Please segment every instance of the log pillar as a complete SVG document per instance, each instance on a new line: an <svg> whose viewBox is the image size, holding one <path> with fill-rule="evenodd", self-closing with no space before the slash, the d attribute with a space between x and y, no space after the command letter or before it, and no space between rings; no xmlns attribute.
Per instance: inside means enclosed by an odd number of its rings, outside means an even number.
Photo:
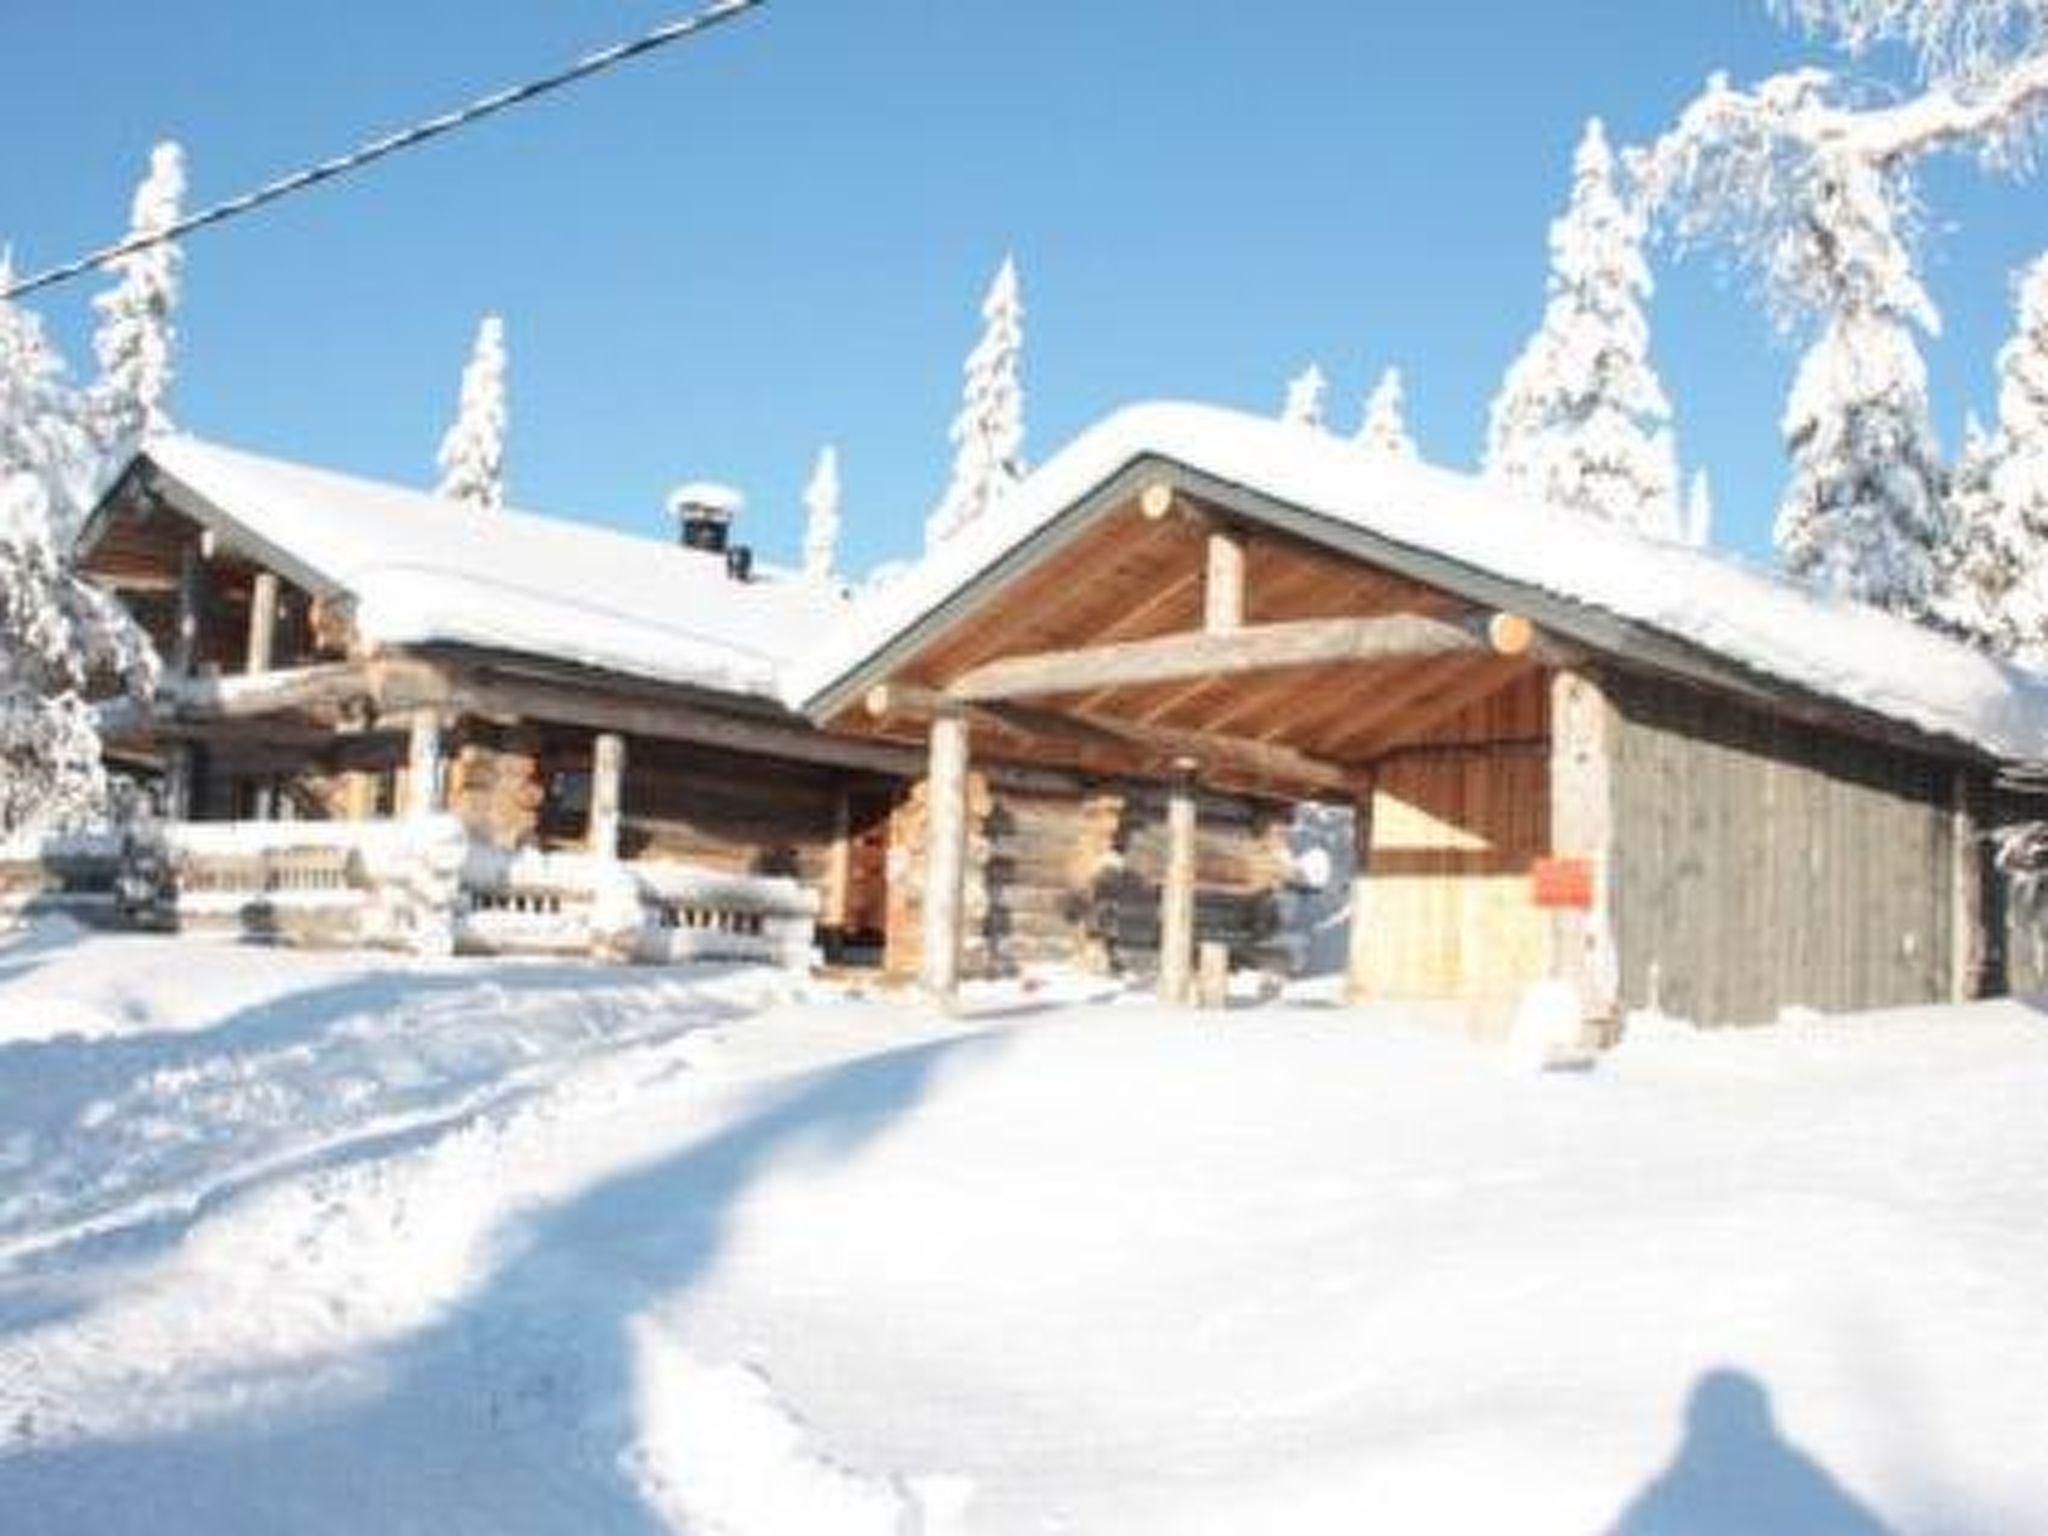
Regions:
<svg viewBox="0 0 2048 1536"><path fill-rule="evenodd" d="M410 817L421 818L433 815L442 810L442 757L441 724L438 714L429 708L413 711L409 721L405 813Z"/></svg>
<svg viewBox="0 0 2048 1536"><path fill-rule="evenodd" d="M929 731L927 848L923 908L922 982L929 996L949 1007L957 997L963 945L963 916L967 854L968 724L963 714L944 710L933 717Z"/></svg>
<svg viewBox="0 0 2048 1536"><path fill-rule="evenodd" d="M827 851L818 923L821 928L844 929L850 925L853 832L851 798L849 791L843 787L834 792L831 837Z"/></svg>
<svg viewBox="0 0 2048 1536"><path fill-rule="evenodd" d="M197 666L201 617L204 604L204 553L197 542L186 544L181 551L172 654L170 659L172 672L184 676L192 676Z"/></svg>
<svg viewBox="0 0 2048 1536"><path fill-rule="evenodd" d="M626 753L624 737L616 733L604 732L594 736L586 845L589 853L605 859L617 859L619 852L623 781Z"/></svg>
<svg viewBox="0 0 2048 1536"><path fill-rule="evenodd" d="M1183 765L1169 788L1167 804L1167 844L1164 876L1162 881L1158 991L1161 1003L1176 1006L1189 1002L1195 954L1196 866L1196 809L1194 776L1191 768Z"/></svg>
<svg viewBox="0 0 2048 1536"><path fill-rule="evenodd" d="M1613 852L1612 771L1615 724L1613 707L1596 676L1563 669L1553 678L1551 694L1551 842L1555 856L1584 862L1591 879L1590 904L1556 909L1553 920L1552 976L1577 992L1584 1021L1596 1032L1606 1035L1620 1019L1620 978L1611 902Z"/></svg>
<svg viewBox="0 0 2048 1536"><path fill-rule="evenodd" d="M252 674L266 672L272 668L278 610L279 586L277 575L268 571L256 573L252 585L244 671Z"/></svg>
<svg viewBox="0 0 2048 1536"><path fill-rule="evenodd" d="M1347 944L1346 1001L1355 1005L1369 1001L1373 992L1370 971L1371 917L1370 903L1371 883L1370 875L1376 789L1369 781L1354 804L1353 824L1354 867L1350 886L1349 925Z"/></svg>
<svg viewBox="0 0 2048 1536"><path fill-rule="evenodd" d="M1245 543L1238 534L1218 529L1208 535L1204 591L1204 629L1211 634L1234 632L1242 626L1244 609Z"/></svg>
<svg viewBox="0 0 2048 1536"><path fill-rule="evenodd" d="M1949 997L1954 1002L1972 1001L1983 993L1986 943L1984 884L1986 857L1972 793L1972 769L1956 767L1952 785L1951 843L1952 877Z"/></svg>
<svg viewBox="0 0 2048 1536"><path fill-rule="evenodd" d="M348 771L343 775L342 806L344 819L354 822L368 821L375 818L378 795L378 776L371 772L358 769Z"/></svg>
<svg viewBox="0 0 2048 1536"><path fill-rule="evenodd" d="M194 747L189 741L178 740L167 743L164 753L161 814L166 821L181 822L191 819L194 783Z"/></svg>

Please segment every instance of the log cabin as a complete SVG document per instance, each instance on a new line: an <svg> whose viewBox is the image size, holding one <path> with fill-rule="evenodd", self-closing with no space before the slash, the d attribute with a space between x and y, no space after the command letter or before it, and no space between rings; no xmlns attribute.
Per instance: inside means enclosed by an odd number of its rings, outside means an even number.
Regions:
<svg viewBox="0 0 2048 1536"><path fill-rule="evenodd" d="M713 957L876 964L905 977L918 970L924 753L896 742L822 731L782 697L780 680L799 655L847 627L854 607L844 588L774 570L731 539L730 507L685 496L673 540L514 511L482 513L422 493L173 436L153 443L126 469L80 534L80 566L125 603L165 658L165 684L147 713L107 712L104 731L113 763L155 787L165 820L169 892L147 915L172 927L222 927L300 942L386 942L478 952L593 952L649 959ZM975 773L969 965L989 973L1033 963L1142 964L1157 911L1160 790L1109 765L1015 765ZM1215 792L1205 798L1203 931L1249 965L1270 939L1286 812L1274 802ZM109 855L69 882L83 912L106 908L116 881ZM390 910L395 889L427 892Z"/></svg>
<svg viewBox="0 0 2048 1536"><path fill-rule="evenodd" d="M209 893L240 927L290 939L570 950L644 959L720 955L872 962L949 1000L966 977L1049 963L1144 974L1169 1000L1217 999L1227 970L1279 966L1293 807L1308 800L1352 808L1349 995L1436 1007L1487 1033L1536 985L1565 986L1597 1027L1644 1008L1712 1023L1974 996L2006 984L2008 915L1987 842L2000 768L2048 742L2048 687L1930 631L1743 566L1296 427L1205 407L1154 405L1118 412L1051 459L992 512L890 585L859 598L740 559L704 526L675 543L519 513L473 513L423 494L174 437L150 444L110 492L80 538L82 566L126 601L167 658L168 683L152 711L107 720L111 755L162 788L178 922L197 922ZM336 887L357 904L338 928L318 892ZM394 851L440 838L426 874ZM394 914L381 894L400 886L433 894Z"/></svg>
<svg viewBox="0 0 2048 1536"><path fill-rule="evenodd" d="M807 654L791 674L790 695L833 734L925 745L933 806L924 968L931 989L953 986L962 818L953 804L971 762L1142 761L1168 791L1160 989L1185 998L1193 968L1188 917L1199 786L1351 804L1357 842L1348 982L1353 998L1456 1004L1480 1030L1497 1029L1539 983L1569 987L1585 1019L1605 1029L1636 1009L1713 1023L1767 1021L1789 1008L1851 1009L1969 998L2007 984L2007 921L1988 841L2001 765L2037 756L2048 739L2048 683L1903 619L1816 594L1727 558L1509 496L1466 475L1379 459L1326 434L1210 408L1154 404L1113 415L1040 469L1007 503L857 614L845 639Z"/></svg>

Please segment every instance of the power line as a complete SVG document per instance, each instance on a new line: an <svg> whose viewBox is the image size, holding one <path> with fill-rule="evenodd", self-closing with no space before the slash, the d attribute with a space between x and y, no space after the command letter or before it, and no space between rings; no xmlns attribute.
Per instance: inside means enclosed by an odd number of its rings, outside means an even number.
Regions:
<svg viewBox="0 0 2048 1536"><path fill-rule="evenodd" d="M252 191L193 213L162 230L131 237L18 281L0 292L0 300L11 300L100 268L119 258L245 214L267 204L348 173L671 44L688 39L760 6L766 0L718 0L703 10L660 27L636 39L596 51L551 74L486 95L467 104L366 143L355 150L277 178Z"/></svg>

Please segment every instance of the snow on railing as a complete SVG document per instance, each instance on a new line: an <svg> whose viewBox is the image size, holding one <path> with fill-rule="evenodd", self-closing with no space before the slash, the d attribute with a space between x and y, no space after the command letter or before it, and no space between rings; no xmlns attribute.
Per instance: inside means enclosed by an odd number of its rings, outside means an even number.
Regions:
<svg viewBox="0 0 2048 1536"><path fill-rule="evenodd" d="M456 922L459 946L486 952L595 953L612 958L667 963L698 959L740 959L797 967L810 963L817 907L815 895L790 879L732 875L667 861L619 861L578 853L510 852L477 846L470 848L462 874L464 904Z"/></svg>
<svg viewBox="0 0 2048 1536"><path fill-rule="evenodd" d="M50 909L108 925L223 932L309 945L389 947L424 953L542 954L660 963L726 958L800 968L812 961L818 899L794 879L735 875L668 861L616 861L584 854L498 850L471 842L456 819L446 816L409 821L161 823L123 833L103 833L0 842L0 921Z"/></svg>

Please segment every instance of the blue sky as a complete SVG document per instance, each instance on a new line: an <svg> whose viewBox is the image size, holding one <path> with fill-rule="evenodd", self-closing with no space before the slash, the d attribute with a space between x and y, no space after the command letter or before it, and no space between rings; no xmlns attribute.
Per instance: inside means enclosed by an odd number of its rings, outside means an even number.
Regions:
<svg viewBox="0 0 2048 1536"><path fill-rule="evenodd" d="M1488 0L1460 5L1221 0L774 0L733 27L190 243L178 419L216 439L373 475L425 483L479 313L506 315L512 360L511 493L516 504L658 532L664 490L685 477L727 478L750 492L750 537L771 558L795 558L801 486L820 442L840 444L849 565L911 552L950 461L945 438L982 288L1005 249L1018 255L1027 306L1027 452L1041 459L1100 414L1135 399L1178 396L1274 411L1287 377L1313 356L1333 376L1341 428L1383 363L1404 367L1413 425L1429 458L1460 468L1475 462L1490 397L1541 308L1546 236L1583 118L1598 112L1621 143L1651 136L1718 66L1744 78L1823 54L1770 21L1762 0ZM150 142L168 134L188 147L195 199L208 200L680 13L683 5L631 0L501 4L374 0L318 7L235 0L75 0L10 16L8 90L0 95L0 231L27 270L118 233ZM1681 455L1715 478L1721 543L1762 556L1782 468L1775 427L1795 354L1713 261L1664 258L1654 319L1658 363L1678 406ZM1948 327L1928 350L1943 441L1992 400L1991 358L2009 323L2008 274L2048 243L2042 188L1945 166L1928 183L1936 228L1927 268ZM34 301L82 363L90 283Z"/></svg>

